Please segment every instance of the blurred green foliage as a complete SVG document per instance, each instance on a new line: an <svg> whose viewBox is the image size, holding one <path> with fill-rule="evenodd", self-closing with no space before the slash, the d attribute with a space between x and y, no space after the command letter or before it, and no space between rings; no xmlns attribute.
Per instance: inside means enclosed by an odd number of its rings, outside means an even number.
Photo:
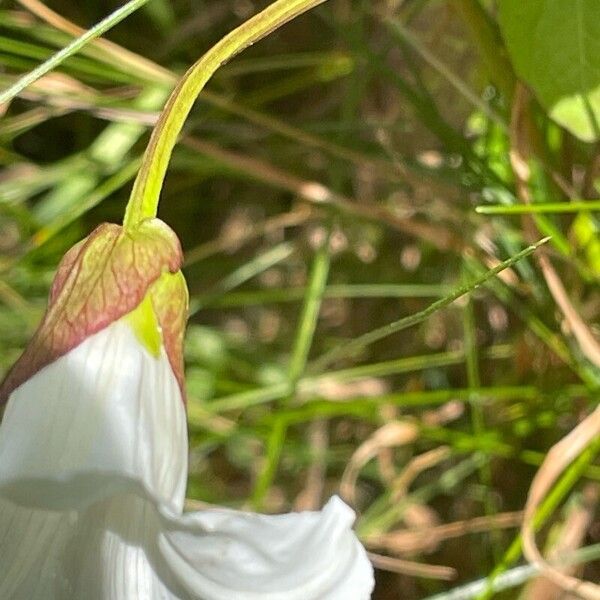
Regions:
<svg viewBox="0 0 600 600"><path fill-rule="evenodd" d="M192 310L186 345L189 427L191 440L189 498L268 511L319 507L331 493L350 494L359 514L357 529L372 551L396 559L380 572L375 598L485 597L484 586L459 596L449 595L468 581L507 571L521 558L516 527L532 477L549 449L598 402L600 373L533 254L476 289L468 284L541 237L553 236L544 249L583 328L598 341L600 250L598 211L600 164L597 124L599 8L593 0L575 3L584 13L565 11L560 0L498 1L473 0L333 0L283 28L220 69L198 101L174 155L162 197L160 215L183 239ZM0 128L0 371L5 371L21 351L41 317L55 267L63 253L101 221L119 222L152 124L179 75L225 33L265 4L246 0L152 0L106 34L111 44L92 42L6 105ZM58 17L89 27L117 8L117 3L49 1L50 14L35 0L5 3L0 12L0 83L4 89L70 42L78 30ZM591 451L572 467L571 478L544 515L558 539L581 490L597 485L600 475ZM400 330L389 325L419 312L466 284L470 293ZM585 577L598 581L597 549L585 554ZM578 547L600 542L596 525L580 535ZM523 597L533 597L534 571L520 581ZM382 441L382 430L395 423L398 433ZM516 598L514 588L497 597Z"/></svg>

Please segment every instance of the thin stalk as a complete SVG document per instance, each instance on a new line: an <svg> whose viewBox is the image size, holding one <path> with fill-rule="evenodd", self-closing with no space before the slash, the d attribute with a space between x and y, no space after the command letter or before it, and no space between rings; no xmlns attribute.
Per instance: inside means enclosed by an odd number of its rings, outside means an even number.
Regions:
<svg viewBox="0 0 600 600"><path fill-rule="evenodd" d="M225 277L208 292L201 296L197 296L190 302L189 314L194 315L200 310L212 305L214 301L224 294L236 288L272 267L290 257L294 251L294 247L292 243L284 242L258 255L251 260L241 266Z"/></svg>
<svg viewBox="0 0 600 600"><path fill-rule="evenodd" d="M319 313L327 282L330 263L329 243L330 233L329 229L322 244L316 252L313 262L305 298L300 317L288 370L288 380L294 390L305 369L317 324Z"/></svg>
<svg viewBox="0 0 600 600"><path fill-rule="evenodd" d="M335 284L325 287L323 298L349 298L364 299L389 297L390 298L422 298L441 297L451 292L452 288L444 284L415 284L411 285L397 284ZM274 288L233 292L211 302L213 307L230 308L257 305L264 305L268 303L282 303L293 302L304 299L306 292L306 287L294 287L290 288Z"/></svg>
<svg viewBox="0 0 600 600"><path fill-rule="evenodd" d="M267 440L267 448L264 467L259 474L253 491L251 503L255 511L261 510L266 496L269 490L277 468L285 442L287 431L287 421L283 418L277 418Z"/></svg>
<svg viewBox="0 0 600 600"><path fill-rule="evenodd" d="M370 406L376 407L387 404L403 408L438 406L452 400L462 401L466 402L476 394L477 401L489 400L495 402L515 400L521 401L543 399L548 397L534 386L494 386L480 388L476 390L469 388L451 388L413 392L390 393L377 396L359 396L342 402L322 400L320 396L301 398L301 404L296 415L303 422L319 415L319 411L335 410L335 415L358 408ZM239 392L210 401L206 405L206 410L214 414L218 414L234 410L240 410L282 399L290 394L289 383L283 382L260 388ZM559 392L570 398L577 398L589 394L588 388L581 385L574 385ZM299 381L299 387L312 386L316 379L304 378Z"/></svg>
<svg viewBox="0 0 600 600"><path fill-rule="evenodd" d="M151 218L156 215L160 194L170 158L182 127L197 97L214 72L221 66L243 50L302 13L320 4L326 0L278 0L234 30L214 46L190 68L173 91L152 134L144 156L142 166L135 181L124 219L124 228L130 229L146 218Z"/></svg>
<svg viewBox="0 0 600 600"><path fill-rule="evenodd" d="M301 382L300 391L309 390L323 380L328 380L339 382L371 377L381 377L416 371L460 364L465 361L465 350L453 350L451 351L406 357L377 363L373 363L336 371L330 371L315 378L304 378ZM508 358L513 355L513 348L508 345L496 345L486 349L485 358L497 359Z"/></svg>
<svg viewBox="0 0 600 600"><path fill-rule="evenodd" d="M472 298L469 297L463 313L463 324L467 379L469 388L474 390L481 387L481 380L479 368L479 355L477 343L477 334L475 314ZM485 490L484 503L485 515L490 516L498 512L498 508L491 492L492 488L492 474L490 462L486 460L479 469L479 476L480 482ZM477 437L485 435L486 428L484 409L474 392L469 400L472 432ZM500 540L498 531L491 532L492 550L494 559L496 563L500 557L497 551ZM463 272L466 277L467 271L464 267Z"/></svg>

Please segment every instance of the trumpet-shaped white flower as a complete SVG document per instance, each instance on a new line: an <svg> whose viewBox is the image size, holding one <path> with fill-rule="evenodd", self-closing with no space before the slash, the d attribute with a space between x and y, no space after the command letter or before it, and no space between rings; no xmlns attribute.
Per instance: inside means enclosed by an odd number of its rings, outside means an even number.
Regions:
<svg viewBox="0 0 600 600"><path fill-rule="evenodd" d="M352 531L353 512L336 497L321 511L269 516L220 509L183 513L187 470L186 415L180 374L181 342L181 280L159 269L138 288L120 285L114 296L97 281L88 282L98 266L87 262L95 245L93 233L84 245L68 253L59 269L47 316L22 361L10 373L2 393L9 396L0 431L0 598L8 600L114 599L151 600L179 598L210 600L367 600L373 587L372 572L365 552ZM143 255L149 252L156 259L156 246L135 240L135 262L144 276ZM125 262L104 257L105 276L118 279ZM115 229L115 241L109 253L114 259L116 246L132 243ZM83 305L74 306L73 301L83 290L91 292ZM99 293L104 302L94 304ZM177 260L168 270L177 271Z"/></svg>

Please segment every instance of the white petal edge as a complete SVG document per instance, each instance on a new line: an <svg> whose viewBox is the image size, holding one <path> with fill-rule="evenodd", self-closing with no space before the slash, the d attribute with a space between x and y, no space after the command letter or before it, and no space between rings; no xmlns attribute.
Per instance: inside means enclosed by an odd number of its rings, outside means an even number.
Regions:
<svg viewBox="0 0 600 600"><path fill-rule="evenodd" d="M372 569L364 550L351 530L354 514L339 498L333 498L322 511L266 516L221 509L182 514L187 472L187 439L185 413L180 392L164 351L155 359L140 344L126 322L117 321L32 377L11 394L0 430L0 599L65 600L85 597L94 600L147 600L196 598L203 600L367 600L373 587Z"/></svg>

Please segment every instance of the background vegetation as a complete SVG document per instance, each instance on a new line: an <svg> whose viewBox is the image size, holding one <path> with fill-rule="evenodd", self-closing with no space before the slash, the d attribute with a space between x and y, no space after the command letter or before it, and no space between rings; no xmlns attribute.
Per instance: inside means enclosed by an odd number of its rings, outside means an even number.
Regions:
<svg viewBox="0 0 600 600"><path fill-rule="evenodd" d="M594 0L566 3L555 0L332 0L273 34L218 71L197 104L172 161L159 214L182 237L192 309L186 349L190 439L190 505L214 503L271 512L320 507L330 494L339 493L358 510L357 530L379 568L375 598L559 598L559 590L523 565L518 532L529 486L547 451L596 406L600 381L598 337L600 254L597 213L599 201L600 10ZM5 105L0 130L0 371L5 371L20 353L42 314L54 269L65 250L102 221L119 222L151 127L177 77L214 42L266 3L247 0L151 0L96 42L91 43ZM90 27L119 6L118 2L49 0L47 10L36 0L20 0L0 5L0 84L4 89L81 33L73 24ZM600 580L600 528L595 518L600 476L591 445L569 469L539 514L539 544L590 580ZM476 289L472 281L546 235L552 240ZM468 294L450 294L465 284Z"/></svg>

